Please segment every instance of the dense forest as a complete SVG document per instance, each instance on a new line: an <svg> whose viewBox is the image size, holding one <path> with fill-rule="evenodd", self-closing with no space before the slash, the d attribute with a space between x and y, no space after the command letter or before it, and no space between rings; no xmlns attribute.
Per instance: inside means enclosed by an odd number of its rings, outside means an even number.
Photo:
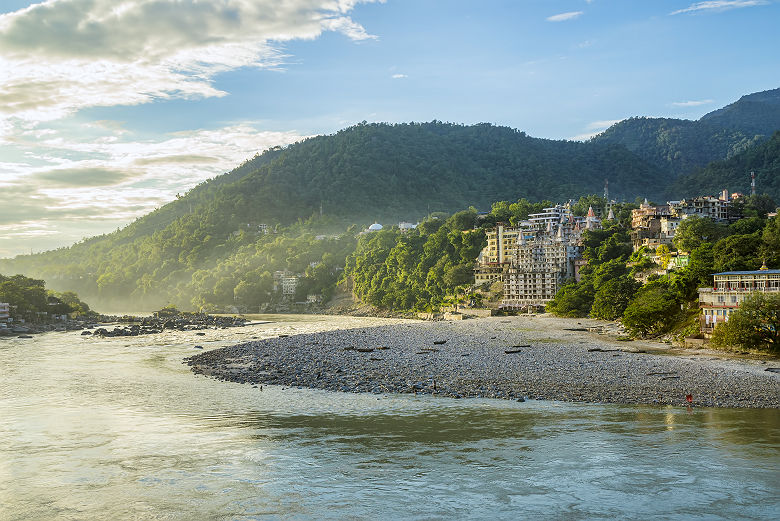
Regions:
<svg viewBox="0 0 780 521"><path fill-rule="evenodd" d="M525 196L533 200L550 199L563 200L600 190L607 176L614 195L660 194L668 179L663 173L637 159L622 146L589 144L531 138L513 129L484 124L469 126L433 122L395 125L361 124L331 135L311 138L284 149L276 148L255 157L229 173L195 187L185 195L116 232L88 239L67 248L0 261L0 269L44 279L57 289L74 290L92 302L112 309L132 307L156 309L169 302L188 309L225 301L228 282L210 288L213 278L202 274L226 265L243 270L242 259L255 258L271 259L263 265L252 259L244 264L255 275L282 270L300 272L292 255L267 254L268 250L287 247L276 242L311 240L298 235L343 235L353 223L413 221L436 211L453 211L473 205L486 208L496 199ZM310 262L319 262L323 253L311 243L302 248L313 253ZM345 258L341 245L333 245L326 253ZM238 270L229 277L238 284L249 274ZM273 234L257 234L261 223Z"/></svg>
<svg viewBox="0 0 780 521"><path fill-rule="evenodd" d="M767 139L780 128L780 88L744 96L739 100L723 108L707 114L696 121L667 118L634 117L621 121L592 139L596 143L621 144L641 158L675 176L684 175L713 161L727 159ZM694 194L686 192L677 196L683 197ZM741 172L736 175L745 175Z"/></svg>
<svg viewBox="0 0 780 521"><path fill-rule="evenodd" d="M714 162L703 168L699 168L687 175L679 177L672 185L668 192L670 196L680 193L695 195L712 194L712 187L725 188L732 192L750 193L750 173L754 171L756 178L756 183L759 193L765 193L776 201L780 201L780 130L767 141L744 151L727 160Z"/></svg>

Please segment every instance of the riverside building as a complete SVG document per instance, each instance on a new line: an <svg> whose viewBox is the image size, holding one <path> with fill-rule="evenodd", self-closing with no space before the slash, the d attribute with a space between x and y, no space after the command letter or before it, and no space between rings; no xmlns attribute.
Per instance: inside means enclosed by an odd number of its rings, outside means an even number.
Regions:
<svg viewBox="0 0 780 521"><path fill-rule="evenodd" d="M709 336L717 324L728 321L729 315L735 311L746 297L756 292L780 292L780 269L768 269L764 266L758 271L735 271L718 273L714 275L714 283L712 288L699 288L699 306L701 310L700 321L700 330L705 336Z"/></svg>
<svg viewBox="0 0 780 521"><path fill-rule="evenodd" d="M513 250L509 267L504 278L504 293L501 307L509 309L527 309L543 306L553 298L567 280L576 278L577 270L581 265L583 249L581 235L584 230L592 230L601 228L601 224L591 207L585 219L577 219L569 212L556 212L557 208L550 208L547 216L538 215L533 227L519 235Z"/></svg>
<svg viewBox="0 0 780 521"><path fill-rule="evenodd" d="M544 209L542 213L530 214L528 219L515 227L508 227L503 223L498 223L496 228L487 232L487 244L478 257L475 272L475 284L502 282L503 296L499 307L510 309L517 309L542 306L551 300L567 279L576 278L579 268L583 267L581 235L584 230L601 229L601 222L591 207L585 217L575 217L568 206L558 205Z"/></svg>

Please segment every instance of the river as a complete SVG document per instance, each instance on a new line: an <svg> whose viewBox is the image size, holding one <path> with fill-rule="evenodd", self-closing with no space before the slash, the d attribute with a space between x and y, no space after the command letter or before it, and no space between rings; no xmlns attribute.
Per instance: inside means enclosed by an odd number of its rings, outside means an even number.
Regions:
<svg viewBox="0 0 780 521"><path fill-rule="evenodd" d="M774 519L780 512L780 410L764 410L570 404L544 401L459 400L424 396L351 394L227 383L192 374L181 359L199 351L195 345L210 349L254 338L387 323L381 319L304 316L269 316L266 324L207 332L205 336L173 331L144 337L94 338L74 332L41 334L32 339L0 339L0 520L167 519L355 519L649 519Z"/></svg>

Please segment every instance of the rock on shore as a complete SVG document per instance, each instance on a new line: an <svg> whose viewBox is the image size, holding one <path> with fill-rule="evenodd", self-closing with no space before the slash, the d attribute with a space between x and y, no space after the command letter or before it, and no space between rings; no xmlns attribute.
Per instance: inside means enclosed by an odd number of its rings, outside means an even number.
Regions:
<svg viewBox="0 0 780 521"><path fill-rule="evenodd" d="M434 394L456 398L477 397L512 399L540 399L600 403L626 403L687 405L686 396L691 394L693 406L780 408L780 375L748 362L643 353L603 341L585 333L570 334L553 338L538 338L540 331L518 325L528 325L519 319L486 318L461 322L413 322L368 328L341 330L261 340L202 353L184 360L196 373L238 383L295 386L346 392Z"/></svg>

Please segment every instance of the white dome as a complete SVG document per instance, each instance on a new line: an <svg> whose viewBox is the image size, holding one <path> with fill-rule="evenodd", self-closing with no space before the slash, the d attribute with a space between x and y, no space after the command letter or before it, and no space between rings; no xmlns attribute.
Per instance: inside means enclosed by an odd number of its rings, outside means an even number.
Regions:
<svg viewBox="0 0 780 521"><path fill-rule="evenodd" d="M383 229L383 226L380 224L375 222L375 223L368 227L370 228L367 228L371 231L378 231Z"/></svg>

